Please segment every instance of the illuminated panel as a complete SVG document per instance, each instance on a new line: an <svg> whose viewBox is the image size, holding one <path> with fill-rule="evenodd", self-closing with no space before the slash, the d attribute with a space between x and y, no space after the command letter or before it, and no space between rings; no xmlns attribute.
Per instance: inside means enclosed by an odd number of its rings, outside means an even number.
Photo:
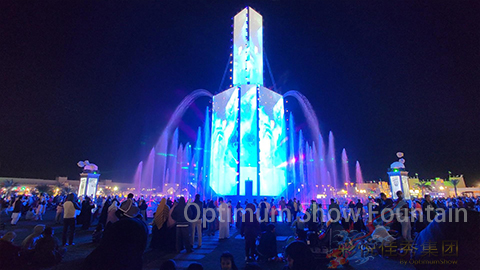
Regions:
<svg viewBox="0 0 480 270"><path fill-rule="evenodd" d="M233 52L233 85L247 84L245 80L247 78L246 67L246 57L245 53L248 45L247 20L247 8L245 8L234 17L234 21Z"/></svg>
<svg viewBox="0 0 480 270"><path fill-rule="evenodd" d="M241 90L241 96L240 100L241 104L240 111L240 183L240 195L245 195L245 180L253 180L253 195L257 195L258 157L257 116L257 85L242 85Z"/></svg>
<svg viewBox="0 0 480 270"><path fill-rule="evenodd" d="M212 108L212 125L211 148L210 173L209 185L217 194L226 195L236 195L237 164L238 150L238 90L234 87L214 96Z"/></svg>
<svg viewBox="0 0 480 270"><path fill-rule="evenodd" d="M399 175L394 175L390 176L391 185L392 195L393 199L397 199L398 198L396 194L397 192L402 190L401 186L401 182L400 177Z"/></svg>
<svg viewBox="0 0 480 270"><path fill-rule="evenodd" d="M262 86L259 92L259 124L260 174L261 195L270 196L276 196L282 193L286 187L286 163L287 151L286 136L284 116L284 105L282 96Z"/></svg>
<svg viewBox="0 0 480 270"><path fill-rule="evenodd" d="M98 178L89 178L88 180L87 191L86 195L91 197L96 196L96 192L97 188Z"/></svg>
<svg viewBox="0 0 480 270"><path fill-rule="evenodd" d="M79 190L78 192L79 196L83 196L85 193L86 189L87 179L86 177L82 177L80 180Z"/></svg>
<svg viewBox="0 0 480 270"><path fill-rule="evenodd" d="M410 192L408 180L408 176L402 175L401 177L402 181L402 185L404 196L405 199L409 200L411 195L410 196Z"/></svg>
<svg viewBox="0 0 480 270"><path fill-rule="evenodd" d="M247 7L237 14L234 18L233 41L233 85L237 86L247 84L254 84L263 85L263 18L259 13L249 7Z"/></svg>
<svg viewBox="0 0 480 270"><path fill-rule="evenodd" d="M249 57L247 63L248 68L249 72L249 79L251 84L263 85L263 26L263 19L261 15L257 12L251 8L249 8L249 23L248 27L249 33Z"/></svg>

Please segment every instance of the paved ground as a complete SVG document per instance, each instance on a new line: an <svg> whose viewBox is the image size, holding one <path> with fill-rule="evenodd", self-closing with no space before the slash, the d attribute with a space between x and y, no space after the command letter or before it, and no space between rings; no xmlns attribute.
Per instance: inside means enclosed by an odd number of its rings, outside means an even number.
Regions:
<svg viewBox="0 0 480 270"><path fill-rule="evenodd" d="M204 236L202 247L189 254L183 252L179 254L163 254L155 250L147 249L144 256L144 269L158 269L163 262L169 259L175 260L179 269L185 269L191 262L198 262L202 264L205 269L220 269L220 263L219 259L221 254L226 251L231 252L234 256L237 266L242 270L245 266L244 241L235 229L231 228L230 233L231 237L226 240L218 241L218 231L215 236ZM52 269L67 269L71 270L80 269L81 261L97 246L91 242L91 236L94 229L93 226L87 231L83 231L77 226L74 243L75 241L76 245L67 247L67 252L61 264ZM62 230L62 226L58 224L54 224L54 211L47 211L44 221L27 221L22 217L17 226L14 227L9 224L9 218L4 213L1 217L1 221L7 224L5 230L0 231L0 235L11 230L17 232L17 238L15 244L20 245L23 239L30 234L34 226L41 223L54 228L56 237L61 239ZM352 260L349 269L387 269L391 270L402 269L412 269L408 266L402 265L398 261L385 259L379 256L365 260ZM283 249L287 242L287 238L293 233L285 224L277 223L277 232L278 252L283 252ZM283 268L284 263L259 263L263 269L269 269L274 270ZM326 270L326 260L317 262L320 265L324 265Z"/></svg>

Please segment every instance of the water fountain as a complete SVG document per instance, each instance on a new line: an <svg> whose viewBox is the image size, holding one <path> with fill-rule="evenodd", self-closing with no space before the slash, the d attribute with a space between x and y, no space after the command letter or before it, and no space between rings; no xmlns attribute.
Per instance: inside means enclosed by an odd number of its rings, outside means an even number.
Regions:
<svg viewBox="0 0 480 270"><path fill-rule="evenodd" d="M283 96L263 86L263 55L262 16L248 6L234 17L233 42L232 87L214 96L207 90L199 89L186 96L176 108L159 139L152 149L145 162L140 162L134 177L135 187L142 193L173 196L178 195L190 196L196 193L204 194L208 197L221 196L262 196L298 198L302 201L333 196L342 186L339 178L333 133L329 132L328 143L325 142L320 130L318 119L308 99L298 91L288 91ZM186 111L195 100L205 97L212 99L211 108L205 108L205 122L198 125L195 140L189 143L180 144L178 124ZM285 116L285 105L292 99L298 103L307 124L308 132L297 128L293 111ZM342 150L341 183L351 183L348 160L345 149ZM363 183L359 165L357 161L356 183Z"/></svg>
<svg viewBox="0 0 480 270"><path fill-rule="evenodd" d="M359 161L357 161L356 164L356 175L355 173L356 178L356 182L357 186L359 184L363 184L364 182L362 173Z"/></svg>

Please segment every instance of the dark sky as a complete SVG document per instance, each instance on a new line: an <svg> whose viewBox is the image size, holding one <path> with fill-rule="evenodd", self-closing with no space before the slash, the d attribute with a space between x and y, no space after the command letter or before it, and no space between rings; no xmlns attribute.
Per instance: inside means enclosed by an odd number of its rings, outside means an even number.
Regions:
<svg viewBox="0 0 480 270"><path fill-rule="evenodd" d="M449 170L456 174L462 173L471 184L480 183L480 18L479 1L284 1L245 2L225 0L217 3L206 1L163 3L168 1L126 1L111 3L85 3L81 1L33 2L28 5L10 1L0 1L0 176L51 178L60 175L76 178L79 171L76 161L88 159L98 165L104 177L127 181L131 179L137 163L146 157L176 106L184 96L196 89L203 88L214 92L218 91L230 50L232 17L248 3L264 17L264 47L278 88L283 92L293 89L301 91L312 103L320 121L322 133L326 136L331 129L335 136L338 155L345 147L351 161L360 160L366 179L386 178L386 171L398 150L405 153L406 165L411 173L419 172L420 178L445 177ZM189 121L198 125L203 119L190 112ZM199 101L195 108L203 112L206 101ZM266 87L272 86L266 70Z"/></svg>

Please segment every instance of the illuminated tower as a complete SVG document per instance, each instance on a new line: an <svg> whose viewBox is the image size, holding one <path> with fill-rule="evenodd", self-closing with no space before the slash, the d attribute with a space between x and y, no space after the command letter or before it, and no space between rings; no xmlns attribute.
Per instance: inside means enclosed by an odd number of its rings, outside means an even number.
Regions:
<svg viewBox="0 0 480 270"><path fill-rule="evenodd" d="M262 16L250 7L246 7L234 17L233 42L233 87L213 96L212 115L212 126L209 186L218 195L245 195L245 181L250 179L253 183L252 192L253 196L278 196L286 189L286 133L285 128L283 96L275 92L263 87L263 27Z"/></svg>
<svg viewBox="0 0 480 270"><path fill-rule="evenodd" d="M388 172L389 177L392 196L393 199L398 199L397 194L396 196L397 191L402 191L405 199L409 200L411 196L410 191L408 180L408 172L405 167L404 162L405 164L405 159L403 158L404 154L402 152L398 152L397 155L399 161L392 163Z"/></svg>

